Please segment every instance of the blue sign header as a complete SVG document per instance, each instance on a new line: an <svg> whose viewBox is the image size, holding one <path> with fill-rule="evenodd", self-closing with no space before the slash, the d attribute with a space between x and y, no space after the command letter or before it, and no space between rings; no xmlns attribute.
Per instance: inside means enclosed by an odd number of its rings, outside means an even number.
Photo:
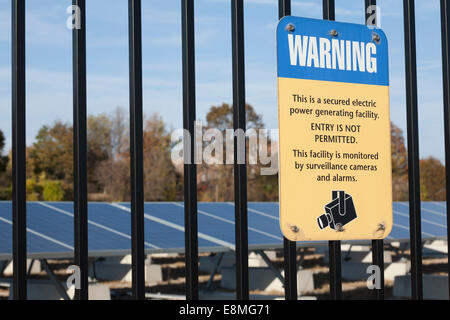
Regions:
<svg viewBox="0 0 450 320"><path fill-rule="evenodd" d="M389 85L388 50L387 37L381 29L369 27L363 25L289 16L286 16L279 21L277 29L277 47L278 77L354 83L378 85Z"/></svg>

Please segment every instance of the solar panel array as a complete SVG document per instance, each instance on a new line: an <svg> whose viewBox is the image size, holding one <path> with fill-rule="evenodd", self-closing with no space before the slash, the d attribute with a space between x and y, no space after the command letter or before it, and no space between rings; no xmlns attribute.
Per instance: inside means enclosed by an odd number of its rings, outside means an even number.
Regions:
<svg viewBox="0 0 450 320"><path fill-rule="evenodd" d="M42 258L56 258L73 257L73 202L27 202L27 244L29 257ZM89 220L89 246L90 256L122 255L130 252L131 245L130 216L130 203L102 203L94 202L88 204ZM184 212L183 203L175 202L154 202L145 204L145 247L147 252L184 252ZM234 250L234 203L198 203L199 250L205 252ZM282 248L283 240L278 221L278 203L266 202L248 203L249 249ZM422 239L446 238L446 208L444 202L422 202ZM12 250L12 202L0 202L0 260L10 259ZM394 227L387 240L405 241L409 239L409 210L407 202L395 202L393 206L394 210ZM312 243L299 243L299 245L312 245Z"/></svg>

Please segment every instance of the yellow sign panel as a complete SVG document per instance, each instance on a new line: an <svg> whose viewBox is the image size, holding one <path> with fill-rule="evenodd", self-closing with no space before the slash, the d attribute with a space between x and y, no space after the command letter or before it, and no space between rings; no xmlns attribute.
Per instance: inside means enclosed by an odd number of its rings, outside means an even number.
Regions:
<svg viewBox="0 0 450 320"><path fill-rule="evenodd" d="M284 236L293 241L375 239L386 238L392 228L391 156L387 40L381 30L359 25L293 17L284 17L280 22L277 30L279 127L280 226Z"/></svg>

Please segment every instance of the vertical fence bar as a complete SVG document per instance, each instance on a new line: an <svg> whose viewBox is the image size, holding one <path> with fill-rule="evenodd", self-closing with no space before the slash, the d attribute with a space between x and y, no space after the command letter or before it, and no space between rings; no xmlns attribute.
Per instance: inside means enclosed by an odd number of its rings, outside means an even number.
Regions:
<svg viewBox="0 0 450 320"><path fill-rule="evenodd" d="M75 24L72 26L73 54L73 134L74 176L74 249L75 263L80 269L80 289L75 289L75 299L82 300L88 300L88 243L87 188L87 130L86 115L87 111L86 88L86 49L85 0L73 0L73 11Z"/></svg>
<svg viewBox="0 0 450 320"><path fill-rule="evenodd" d="M341 299L342 291L341 267L341 241L329 241L329 266L330 272L329 270L330 276L330 294L333 299L337 300Z"/></svg>
<svg viewBox="0 0 450 320"><path fill-rule="evenodd" d="M380 289L375 288L374 291L375 299L380 300L384 300L384 257L383 248L384 250L383 240L372 240L372 259L373 265L379 266L380 272ZM370 25L377 26L377 17L376 0L365 0L365 21L366 25ZM372 10L375 9L375 11Z"/></svg>
<svg viewBox="0 0 450 320"><path fill-rule="evenodd" d="M296 242L288 240L287 238L283 237L284 247L284 267L285 273L284 277L285 297L286 300L298 300L297 286L297 282L296 249ZM285 16L291 15L291 0L279 0L278 2L279 16L279 20Z"/></svg>
<svg viewBox="0 0 450 320"><path fill-rule="evenodd" d="M278 0L278 7L279 15L279 19L284 18L282 17L287 16L291 15L291 0Z"/></svg>
<svg viewBox="0 0 450 320"><path fill-rule="evenodd" d="M378 13L376 8L374 13L371 9L373 9L373 6L376 6L376 0L365 0L365 24L367 25L371 25L376 26L377 24L377 15ZM372 17L375 19L370 19Z"/></svg>
<svg viewBox="0 0 450 320"><path fill-rule="evenodd" d="M330 294L333 299L340 299L342 294L341 264L341 241L329 241L329 258L330 280ZM335 20L335 0L323 0L323 19L328 20Z"/></svg>
<svg viewBox="0 0 450 320"><path fill-rule="evenodd" d="M409 196L410 232L411 262L412 299L423 299L422 268L421 223L421 213L419 161L418 128L417 78L416 65L415 17L414 0L403 0L404 14L405 59L406 85L407 119L408 166Z"/></svg>
<svg viewBox="0 0 450 320"><path fill-rule="evenodd" d="M291 241L284 237L284 268L285 272L284 276L285 296L285 300L298 300L297 283L297 275L296 252L296 241Z"/></svg>
<svg viewBox="0 0 450 320"><path fill-rule="evenodd" d="M186 282L186 300L198 300L198 240L197 195L197 170L195 160L195 133L196 107L195 84L195 49L194 26L194 0L181 0L182 12L182 44L183 66L183 122L184 130L189 132L189 142L184 146L190 150L186 151L189 156L188 161L184 163L184 198L185 220L185 250Z"/></svg>
<svg viewBox="0 0 450 320"><path fill-rule="evenodd" d="M130 106L130 152L131 182L131 229L132 237L132 282L133 298L138 299L145 299L144 244L144 202L143 179L143 118L142 85L142 44L141 21L141 0L129 0L129 52Z"/></svg>
<svg viewBox="0 0 450 320"><path fill-rule="evenodd" d="M237 299L242 300L249 300L248 267L248 232L247 209L247 187L246 164L245 132L246 128L245 97L245 72L244 49L244 13L243 0L231 0L232 30L232 57L233 79L233 124L235 133L234 140L234 174L235 196L235 228L236 250L236 277Z"/></svg>
<svg viewBox="0 0 450 320"><path fill-rule="evenodd" d="M375 288L374 291L375 299L378 300L383 300L384 298L384 244L383 240L372 240L372 261L373 265L375 265L379 267L380 273L380 287L379 289Z"/></svg>
<svg viewBox="0 0 450 320"><path fill-rule="evenodd" d="M441 32L442 42L443 86L443 101L444 117L445 139L445 157L446 179L446 193L447 227L447 239L450 239L450 114L449 110L450 96L450 88L449 84L450 78L450 63L449 65L450 50L449 46L450 42L450 3L446 0L441 0L440 8L441 12ZM448 267L449 267L448 277L449 297L450 295L450 259L449 257ZM447 240L448 248L448 252L450 252L450 242Z"/></svg>
<svg viewBox="0 0 450 320"><path fill-rule="evenodd" d="M25 0L12 0L12 180L13 238L13 297L17 300L23 300L27 299L26 259L27 255L26 238L26 126L25 122L26 100L25 92L26 88L25 65Z"/></svg>
<svg viewBox="0 0 450 320"><path fill-rule="evenodd" d="M328 20L335 20L335 1L333 0L323 0L323 19Z"/></svg>

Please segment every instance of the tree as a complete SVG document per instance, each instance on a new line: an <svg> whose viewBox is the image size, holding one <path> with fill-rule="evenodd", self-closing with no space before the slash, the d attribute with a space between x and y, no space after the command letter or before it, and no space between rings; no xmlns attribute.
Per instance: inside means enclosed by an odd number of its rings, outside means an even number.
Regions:
<svg viewBox="0 0 450 320"><path fill-rule="evenodd" d="M0 129L0 175L4 173L6 170L8 163L8 156L3 156L3 153L5 145L5 138L3 133Z"/></svg>
<svg viewBox="0 0 450 320"><path fill-rule="evenodd" d="M422 192L422 200L427 201L444 201L446 198L445 171L445 168L439 160L431 156L425 159L421 159L419 163L420 165L420 169L421 189L423 189L427 192L424 195Z"/></svg>
<svg viewBox="0 0 450 320"><path fill-rule="evenodd" d="M56 181L45 180L42 184L42 200L47 201L59 201L64 200L64 190L61 181Z"/></svg>
<svg viewBox="0 0 450 320"><path fill-rule="evenodd" d="M108 158L99 162L95 167L95 178L103 194L103 200L114 201L128 201L130 198L130 187L129 144L129 132L128 119L123 109L118 107L108 116L110 128L109 154Z"/></svg>
<svg viewBox="0 0 450 320"><path fill-rule="evenodd" d="M73 130L72 125L60 121L56 121L51 125L44 125L39 131L32 146L28 147L27 158L27 166L28 178L33 178L39 186L44 183L44 180L55 181L60 181L65 200L71 200L73 196ZM116 109L113 114L90 115L87 119L87 163L88 193L93 194L103 192L103 185L100 179L100 165L108 162L118 154L122 152L127 141L125 137L127 133L127 124L125 120L124 113L121 109ZM37 198L43 198L43 194L39 194Z"/></svg>
<svg viewBox="0 0 450 320"><path fill-rule="evenodd" d="M113 158L117 154L122 154L126 152L129 145L129 132L128 117L123 108L117 107L110 116L111 128L112 152Z"/></svg>
<svg viewBox="0 0 450 320"><path fill-rule="evenodd" d="M180 176L176 171L171 161L170 154L170 135L166 130L165 125L161 118L157 115L153 115L145 120L143 136L144 174L144 197L145 201L168 201L179 200L182 192L182 185ZM106 195L106 199L113 201L129 201L130 197L130 157L128 133L128 127L123 112L118 109L114 113L110 119L111 126L112 148L112 154L107 160L101 161L97 171L98 180Z"/></svg>
<svg viewBox="0 0 450 320"><path fill-rule="evenodd" d="M408 174L407 151L405 145L403 134L402 130L397 126L391 122L391 152L392 174L392 179L393 201L404 201L408 200Z"/></svg>
<svg viewBox="0 0 450 320"><path fill-rule="evenodd" d="M88 191L91 193L100 191L101 187L98 179L98 175L96 172L100 163L111 158L113 153L112 138L112 125L111 120L107 114L101 114L96 116L92 115L88 116L87 121L87 150L88 172Z"/></svg>
<svg viewBox="0 0 450 320"><path fill-rule="evenodd" d="M29 150L29 159L32 172L35 176L39 176L44 173L46 179L57 180L61 180L68 184L72 183L73 179L73 133L72 126L66 123L57 121L51 126L44 125L39 131L36 137L36 141Z"/></svg>
<svg viewBox="0 0 450 320"><path fill-rule="evenodd" d="M171 201L175 200L182 189L182 185L174 166L171 161L171 152L170 148L171 144L170 136L166 131L164 122L158 115L154 114L145 121L143 143L144 141L144 195L146 201Z"/></svg>
<svg viewBox="0 0 450 320"><path fill-rule="evenodd" d="M3 133L0 129L0 200L10 200L11 198L11 191L12 193L11 185L11 181L8 169L9 158L6 154L4 157L3 153L5 145L5 138Z"/></svg>
<svg viewBox="0 0 450 320"><path fill-rule="evenodd" d="M206 129L217 129L221 132L224 139L223 153L224 157L221 159L220 164L213 164L209 165L203 162L199 168L199 199L203 201L232 201L234 198L234 173L233 166L225 164L226 160L233 159L233 154L227 154L225 144L227 129L233 129L233 106L224 103L219 106L212 106L206 117L207 122ZM249 138L246 139L247 159L247 177L248 185L253 187L248 188L248 197L249 201L276 201L278 198L278 180L277 175L265 176L260 174L262 166L258 161L258 164L250 164L249 157ZM257 113L252 106L247 104L246 107L246 128L248 133L253 129L257 130L265 128L262 120L262 116ZM257 139L256 131L251 134L252 138ZM269 152L274 151L269 148Z"/></svg>
<svg viewBox="0 0 450 320"><path fill-rule="evenodd" d="M396 125L391 123L391 143L392 165L392 176L393 198L394 201L407 201L409 197L408 190L408 164L407 160L408 156L405 144L402 130L397 127ZM420 169L421 200L426 201L434 200L435 201L441 201L445 200L445 195L446 191L445 186L445 168L439 160L433 157L429 157L425 159L421 159L419 163Z"/></svg>
<svg viewBox="0 0 450 320"><path fill-rule="evenodd" d="M129 201L131 188L130 183L130 174L129 157L125 156L121 156L114 159L106 160L100 163L97 171L98 175L98 179L103 189L103 193L105 194L105 200L112 201Z"/></svg>
<svg viewBox="0 0 450 320"><path fill-rule="evenodd" d="M391 146L392 168L392 174L395 175L400 176L408 173L407 156L407 152L404 139L402 130L397 126L391 122Z"/></svg>
<svg viewBox="0 0 450 320"><path fill-rule="evenodd" d="M233 106L225 103L221 104L223 105L217 106L212 106L209 111L206 117L207 125L208 128L216 128L224 133L226 129L233 129ZM246 125L247 129L257 129L264 128L264 124L262 120L262 116L256 113L255 109L250 105L246 104Z"/></svg>

